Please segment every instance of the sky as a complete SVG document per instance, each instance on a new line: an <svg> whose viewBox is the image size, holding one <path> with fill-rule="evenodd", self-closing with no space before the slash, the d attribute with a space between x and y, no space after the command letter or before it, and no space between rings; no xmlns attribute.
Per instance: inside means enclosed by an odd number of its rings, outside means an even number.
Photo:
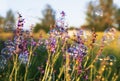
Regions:
<svg viewBox="0 0 120 81"><path fill-rule="evenodd" d="M96 2L99 0L0 0L0 15L5 17L6 16L6 12L11 8L14 13L16 17L17 20L17 12L20 12L23 16L25 19L25 28L28 29L31 24L35 25L33 24L40 22L38 19L38 18L42 18L43 16L42 17L42 12L40 11L44 10L47 4L51 5L51 6L56 12L56 16L62 11L64 11L66 14L66 21L69 25L70 26L80 27L81 25L85 24L85 19L86 15L85 15L87 8L87 4L91 1ZM120 0L114 0L114 4L116 4L119 8L120 6Z"/></svg>

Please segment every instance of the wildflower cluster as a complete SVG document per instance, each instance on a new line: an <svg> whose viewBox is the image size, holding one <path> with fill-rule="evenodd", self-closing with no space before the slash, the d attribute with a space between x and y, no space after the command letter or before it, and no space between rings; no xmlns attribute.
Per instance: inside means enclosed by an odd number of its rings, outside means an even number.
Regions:
<svg viewBox="0 0 120 81"><path fill-rule="evenodd" d="M75 41L74 44L68 47L68 54L69 52L71 56L72 55L76 57L78 56L82 57L86 55L87 53L87 48L84 43L84 42L83 38L82 40L83 32L84 31L80 30L77 32L76 39L73 41Z"/></svg>
<svg viewBox="0 0 120 81"><path fill-rule="evenodd" d="M32 80L41 81L81 81L88 80L93 81L93 80L97 81L106 80L110 77L111 79L109 69L112 73L112 71L111 67L115 64L116 60L116 57L112 55L107 56L103 56L103 50L105 42L105 41L110 40L108 39L114 40L116 30L113 28L109 29L105 34L102 39L102 41L99 46L96 47L97 35L94 29L92 32L86 33L87 31L81 28L76 31L73 38L69 36L68 24L66 24L65 19L66 14L63 10L61 13L61 18L57 19L55 24L50 26L50 30L48 34L48 38L43 38L42 34L40 34L40 36L37 40L33 38L33 34L32 32L33 26L31 26L30 31L24 31L23 29L25 21L25 19L23 19L22 15L18 13L18 20L16 29L14 33L13 39L11 38L4 42L5 46L6 47L1 50L0 61L0 72L5 71L5 68L8 68L5 78L6 81L10 80L11 81L15 81L19 80L24 81L34 81ZM116 80L117 78L115 73L113 76L114 78L111 80ZM109 73L106 78L106 73Z"/></svg>
<svg viewBox="0 0 120 81"><path fill-rule="evenodd" d="M5 46L6 46L3 50L2 48L1 54L7 58L5 59L13 58L11 57L15 54L18 54L19 55L19 59L22 61L23 59L26 64L28 57L28 53L29 55L27 48L27 42L28 44L27 40L25 40L24 32L23 28L24 24L24 20L21 15L22 14L17 13L19 14L17 27L15 31L14 32L14 36L13 40L11 39L10 39L6 41L5 42Z"/></svg>

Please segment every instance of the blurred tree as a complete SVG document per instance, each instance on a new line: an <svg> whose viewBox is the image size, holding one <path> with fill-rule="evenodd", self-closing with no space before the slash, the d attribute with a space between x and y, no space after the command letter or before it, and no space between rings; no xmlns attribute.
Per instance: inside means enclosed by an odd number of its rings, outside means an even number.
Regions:
<svg viewBox="0 0 120 81"><path fill-rule="evenodd" d="M116 12L115 19L116 17L116 23L118 26L118 30L120 30L120 7Z"/></svg>
<svg viewBox="0 0 120 81"><path fill-rule="evenodd" d="M41 24L36 24L34 28L34 32L36 33L40 31L40 30L44 30L46 32L50 31L49 30L49 28Z"/></svg>
<svg viewBox="0 0 120 81"><path fill-rule="evenodd" d="M41 29L45 30L45 32L48 32L50 28L50 25L54 25L55 23L55 12L50 5L47 5L45 9L45 11L44 9L42 13L43 15L43 19L41 19L41 23L37 24L36 25L34 28L34 32L37 32Z"/></svg>
<svg viewBox="0 0 120 81"><path fill-rule="evenodd" d="M44 18L42 20L42 25L48 26L56 24L55 23L55 12L50 5L47 5L45 9L44 11L43 9L43 13L42 11Z"/></svg>
<svg viewBox="0 0 120 81"><path fill-rule="evenodd" d="M113 0L98 0L98 2L94 2L93 4L93 2L89 2L87 11L86 15L88 16L86 18L87 22L87 26L85 27L91 28L95 28L96 31L104 31L106 28L111 27L112 27L112 26L115 22L115 16L116 8L114 4L113 6Z"/></svg>
<svg viewBox="0 0 120 81"><path fill-rule="evenodd" d="M4 31L3 30L4 24L4 19L1 15L0 18L0 32Z"/></svg>
<svg viewBox="0 0 120 81"><path fill-rule="evenodd" d="M4 28L4 29L8 31L12 31L15 27L15 18L13 13L12 10L9 10L6 14L4 25L5 23Z"/></svg>
<svg viewBox="0 0 120 81"><path fill-rule="evenodd" d="M71 30L78 29L73 26L69 26L71 27L68 28L66 29Z"/></svg>

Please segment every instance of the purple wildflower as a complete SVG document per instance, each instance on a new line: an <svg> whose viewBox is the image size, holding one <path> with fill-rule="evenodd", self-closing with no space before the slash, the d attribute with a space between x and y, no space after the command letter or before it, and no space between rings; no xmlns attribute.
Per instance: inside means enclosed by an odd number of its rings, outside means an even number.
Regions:
<svg viewBox="0 0 120 81"><path fill-rule="evenodd" d="M63 11L60 13L62 17L65 16L65 12Z"/></svg>

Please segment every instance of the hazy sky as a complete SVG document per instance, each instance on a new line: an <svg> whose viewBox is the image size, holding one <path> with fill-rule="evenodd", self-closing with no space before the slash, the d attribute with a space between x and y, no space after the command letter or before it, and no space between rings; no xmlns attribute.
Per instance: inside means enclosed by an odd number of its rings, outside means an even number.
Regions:
<svg viewBox="0 0 120 81"><path fill-rule="evenodd" d="M15 13L19 12L22 13L23 17L24 16L26 22L25 25L27 29L29 25L34 24L37 22L38 22L38 18L42 18L42 16L41 11L44 10L44 9L46 5L46 4L50 4L52 7L56 12L56 14L60 13L60 11L65 11L66 13L66 19L70 26L72 26L81 27L79 26L85 23L85 14L87 7L88 2L91 1L99 1L97 0L0 0L0 15L5 16L7 11L7 10L12 9L15 15L18 15ZM114 0L114 3L118 5L116 6L119 6L120 8L120 0Z"/></svg>

